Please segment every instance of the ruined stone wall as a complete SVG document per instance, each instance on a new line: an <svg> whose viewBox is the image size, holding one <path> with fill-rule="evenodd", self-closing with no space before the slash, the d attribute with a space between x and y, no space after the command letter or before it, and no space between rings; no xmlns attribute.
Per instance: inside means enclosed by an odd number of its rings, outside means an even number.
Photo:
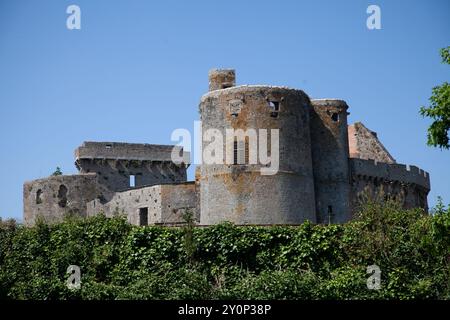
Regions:
<svg viewBox="0 0 450 320"><path fill-rule="evenodd" d="M315 193L317 219L319 223L342 223L350 220L350 180L348 158L349 155L347 125L347 111L348 107L345 101L333 99L320 99L316 100L311 100L311 138Z"/></svg>
<svg viewBox="0 0 450 320"><path fill-rule="evenodd" d="M260 86L240 86L209 92L202 97L200 107L203 135L210 127L219 130L225 139L226 129L269 129L279 129L280 157L279 172L273 175L261 175L261 164L222 164L202 164L200 171L200 194L201 224L212 224L229 221L239 224L297 224L307 220L315 221L314 185L311 156L309 117L310 107L309 97L301 91L282 87ZM211 142L203 141L203 150ZM225 147L223 153L225 159L226 151ZM275 116L275 105L278 110Z"/></svg>
<svg viewBox="0 0 450 320"><path fill-rule="evenodd" d="M136 225L171 224L184 223L183 214L189 210L194 214L194 218L199 221L199 213L197 207L197 195L194 182L188 182L186 183L157 185L128 190L116 193L109 202L103 204L97 199L88 203L88 216L92 216L101 212L110 217L117 215L126 215L129 222ZM143 223L141 215L146 208L147 221Z"/></svg>
<svg viewBox="0 0 450 320"><path fill-rule="evenodd" d="M116 191L121 191L130 188L130 176L135 176L135 187L147 186L162 183L182 182L186 181L186 168L174 164L170 162L143 161L133 160L121 160L107 159L103 160L97 159L82 159L77 162L81 173L95 172L99 177L100 182L111 190Z"/></svg>
<svg viewBox="0 0 450 320"><path fill-rule="evenodd" d="M395 159L394 159L379 140L376 132L372 131L367 128L360 122L357 122L353 124L348 126L348 130L349 152L351 158L357 158L369 160L369 159L374 160L378 162L391 163L396 163Z"/></svg>
<svg viewBox="0 0 450 320"><path fill-rule="evenodd" d="M23 190L24 220L26 225L34 225L36 218L39 216L49 223L61 221L65 215L69 214L78 216L85 217L87 213L87 202L96 198L106 201L113 196L111 192L97 182L97 174L84 174L80 175L69 175L53 176L24 183Z"/></svg>
<svg viewBox="0 0 450 320"><path fill-rule="evenodd" d="M430 178L428 173L415 166L408 166L401 164L390 164L360 159L350 159L352 183L352 206L353 212L357 211L361 204L365 202L368 198L377 201L383 201L387 199L391 199L400 202L404 208L410 208L419 207L428 210L427 196L430 190Z"/></svg>
<svg viewBox="0 0 450 320"><path fill-rule="evenodd" d="M200 212L198 206L198 189L197 189L194 181L190 182L175 184L169 184L161 185L161 220L156 223L167 225L183 223L185 222L184 213L190 212L193 216L194 222L199 223L200 221Z"/></svg>
<svg viewBox="0 0 450 320"><path fill-rule="evenodd" d="M130 188L130 176L134 176L135 183L135 187L164 183L181 182L186 181L186 167L185 163L174 164L171 159L171 154L174 146L104 142L85 142L83 145L76 149L75 154L77 167L81 173L87 173L94 172L98 174L100 182L107 186L110 190L117 191L121 191ZM182 149L176 147L178 151L182 153ZM189 157L188 152L183 155Z"/></svg>

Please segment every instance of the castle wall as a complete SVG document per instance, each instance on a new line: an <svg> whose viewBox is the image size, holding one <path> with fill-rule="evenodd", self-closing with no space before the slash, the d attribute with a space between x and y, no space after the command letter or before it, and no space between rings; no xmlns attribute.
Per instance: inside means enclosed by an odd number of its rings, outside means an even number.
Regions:
<svg viewBox="0 0 450 320"><path fill-rule="evenodd" d="M382 201L389 199L400 202L404 208L411 208L418 207L428 211L427 196L430 190L430 178L428 173L415 166L408 166L401 164L392 164L377 162L372 160L354 159L350 159L352 182L352 204L353 212L357 211L361 203L364 203L368 198L377 201Z"/></svg>
<svg viewBox="0 0 450 320"><path fill-rule="evenodd" d="M319 223L342 223L350 220L350 180L348 158L349 154L348 149L347 116L347 111L348 107L345 101L333 99L320 99L318 100L311 100L311 139L314 179L317 219Z"/></svg>
<svg viewBox="0 0 450 320"><path fill-rule="evenodd" d="M103 204L97 198L87 204L88 212L88 216L92 216L102 212L108 217L120 214L126 215L129 222L136 225L171 224L177 224L185 222L183 215L189 210L194 214L194 218L199 221L199 213L197 207L197 195L194 182L185 183L157 185L128 190L116 193L109 202ZM146 212L146 218L144 224L141 216L142 212Z"/></svg>
<svg viewBox="0 0 450 320"><path fill-rule="evenodd" d="M202 164L200 171L200 194L201 224L212 224L229 221L239 224L296 224L308 220L315 222L314 184L311 157L309 117L309 98L302 91L281 87L259 86L239 86L210 92L202 97L200 107L203 135L209 129L216 129L222 134L225 143L226 129L268 129L279 129L279 157L280 161L278 173L271 175L262 175L260 170L263 166L259 164L250 164L246 159L244 164ZM203 151L211 143L207 141L203 141ZM222 162L226 162L226 147L224 149ZM278 110L275 117L273 106L277 106ZM234 148L228 144L234 142L227 141L227 148Z"/></svg>
<svg viewBox="0 0 450 320"><path fill-rule="evenodd" d="M45 221L51 223L61 221L65 215L69 214L78 216L85 217L87 213L86 203L97 197L105 201L112 196L111 192L98 183L96 174L84 174L80 175L69 175L53 176L24 183L23 190L24 220L26 225L34 225L35 221L38 216L42 217Z"/></svg>
<svg viewBox="0 0 450 320"><path fill-rule="evenodd" d="M300 224L306 220L322 223L342 223L351 219L352 215L367 198L384 201L388 198L398 201L406 208L419 207L428 209L427 198L430 188L429 174L416 167L397 164L378 139L376 134L359 123L347 127L347 105L345 101L334 99L312 100L301 90L272 86L235 86L235 71L230 69L209 71L209 92L201 98L200 109L203 136L202 151L208 154L214 141L220 146L222 154L215 155L218 162L210 163L204 157L202 165L196 168L195 181L186 182L186 169L189 163L189 153L176 146L109 142L85 142L75 150L76 165L81 175L51 177L24 183L24 220L26 225L34 225L37 216L42 216L46 222L58 222L67 214L90 217L103 211L108 217L125 213L129 222L136 225L158 224L175 225L186 222L182 215L191 211L197 224L208 225L229 221L239 224ZM261 172L272 167L276 149L271 146L271 128L279 131L279 166L275 166L276 172ZM243 135L227 139L228 129L240 130ZM176 163L172 162L172 153L181 156L182 160ZM268 133L266 146L261 139L263 129ZM270 164L260 164L265 156L273 159ZM210 129L215 130L214 137L206 137ZM250 146L253 139L257 144L255 150ZM217 132L223 141L215 141Z"/></svg>
<svg viewBox="0 0 450 320"><path fill-rule="evenodd" d="M348 126L349 153L351 158L357 158L369 160L369 159L374 160L378 162L391 163L396 163L395 159L394 159L379 140L376 133L366 128L360 121Z"/></svg>
<svg viewBox="0 0 450 320"><path fill-rule="evenodd" d="M82 159L77 162L80 168L80 173L86 173L95 172L99 177L99 181L113 191L122 191L131 187L130 182L130 176L135 176L135 187L165 183L173 183L186 181L186 168L174 164L170 162L144 161L134 160L121 160L107 159L103 160L97 159Z"/></svg>
<svg viewBox="0 0 450 320"><path fill-rule="evenodd" d="M105 185L111 190L116 191L121 191L130 188L130 176L134 176L135 187L165 183L182 182L186 181L186 166L184 163L176 164L172 161L171 156L174 146L104 142L85 142L83 145L76 149L75 154L77 167L81 173L87 173L94 172L98 174L100 182ZM183 152L179 146L174 148L178 148L178 152ZM188 152L183 155L189 157Z"/></svg>

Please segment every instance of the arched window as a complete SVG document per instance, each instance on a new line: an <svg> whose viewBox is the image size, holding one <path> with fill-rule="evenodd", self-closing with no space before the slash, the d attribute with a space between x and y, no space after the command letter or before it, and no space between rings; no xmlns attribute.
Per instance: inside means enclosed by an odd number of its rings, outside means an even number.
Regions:
<svg viewBox="0 0 450 320"><path fill-rule="evenodd" d="M58 192L58 205L63 208L66 207L67 203L67 192L68 190L66 186L64 185L60 185Z"/></svg>
<svg viewBox="0 0 450 320"><path fill-rule="evenodd" d="M42 202L41 196L42 194L42 190L40 189L38 189L36 193L36 204L41 204Z"/></svg>

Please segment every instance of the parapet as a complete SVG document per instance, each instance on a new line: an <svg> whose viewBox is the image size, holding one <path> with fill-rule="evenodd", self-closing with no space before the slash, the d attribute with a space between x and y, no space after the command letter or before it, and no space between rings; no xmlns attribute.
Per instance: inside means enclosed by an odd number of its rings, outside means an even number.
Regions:
<svg viewBox="0 0 450 320"><path fill-rule="evenodd" d="M217 90L203 94L201 98L201 103L205 103L209 98L217 98L229 95L236 94L241 95L248 94L252 95L257 94L263 94L265 93L270 95L271 92L285 93L289 92L295 94L300 94L308 104L309 107L310 100L307 94L302 90L289 87L285 86L278 86L270 85L258 84L256 85L243 85L235 86L221 90ZM270 98L269 96L266 98Z"/></svg>
<svg viewBox="0 0 450 320"><path fill-rule="evenodd" d="M326 99L311 99L311 103L313 106L322 107L334 107L346 110L348 109L348 105L347 104L344 100L338 99L332 99L328 98Z"/></svg>
<svg viewBox="0 0 450 320"><path fill-rule="evenodd" d="M167 145L143 144L131 143L107 142L85 142L75 150L75 160L88 159L101 159L124 160L150 161L161 162L172 162L172 158L171 156L174 149L179 154L183 152L182 147L179 146ZM188 160L188 153L184 151L184 158Z"/></svg>
<svg viewBox="0 0 450 320"><path fill-rule="evenodd" d="M391 164L362 159L350 158L351 173L354 175L370 178L380 178L385 180L396 181L403 183L408 183L417 185L422 187L428 191L430 190L430 180L429 173L415 166L409 166L402 164Z"/></svg>

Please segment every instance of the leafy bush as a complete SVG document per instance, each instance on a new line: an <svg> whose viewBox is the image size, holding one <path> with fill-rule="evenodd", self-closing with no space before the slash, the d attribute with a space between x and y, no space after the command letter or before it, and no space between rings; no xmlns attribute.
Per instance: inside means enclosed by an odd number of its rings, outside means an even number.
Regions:
<svg viewBox="0 0 450 320"><path fill-rule="evenodd" d="M384 204L370 202L356 216L354 220L344 225L316 225L306 222L300 226L275 226L271 227L237 226L228 223L202 228L175 228L156 226L139 227L130 225L123 217L108 218L100 214L92 218L82 219L67 217L63 223L50 225L39 222L32 228L21 227L10 221L0 222L0 299L270 299L450 299L450 210L440 203L431 216L418 209L404 210L392 201ZM65 285L69 276L66 272L68 265L78 265L81 270L81 290L71 290ZM381 270L381 290L367 289L367 266L377 264Z"/></svg>

